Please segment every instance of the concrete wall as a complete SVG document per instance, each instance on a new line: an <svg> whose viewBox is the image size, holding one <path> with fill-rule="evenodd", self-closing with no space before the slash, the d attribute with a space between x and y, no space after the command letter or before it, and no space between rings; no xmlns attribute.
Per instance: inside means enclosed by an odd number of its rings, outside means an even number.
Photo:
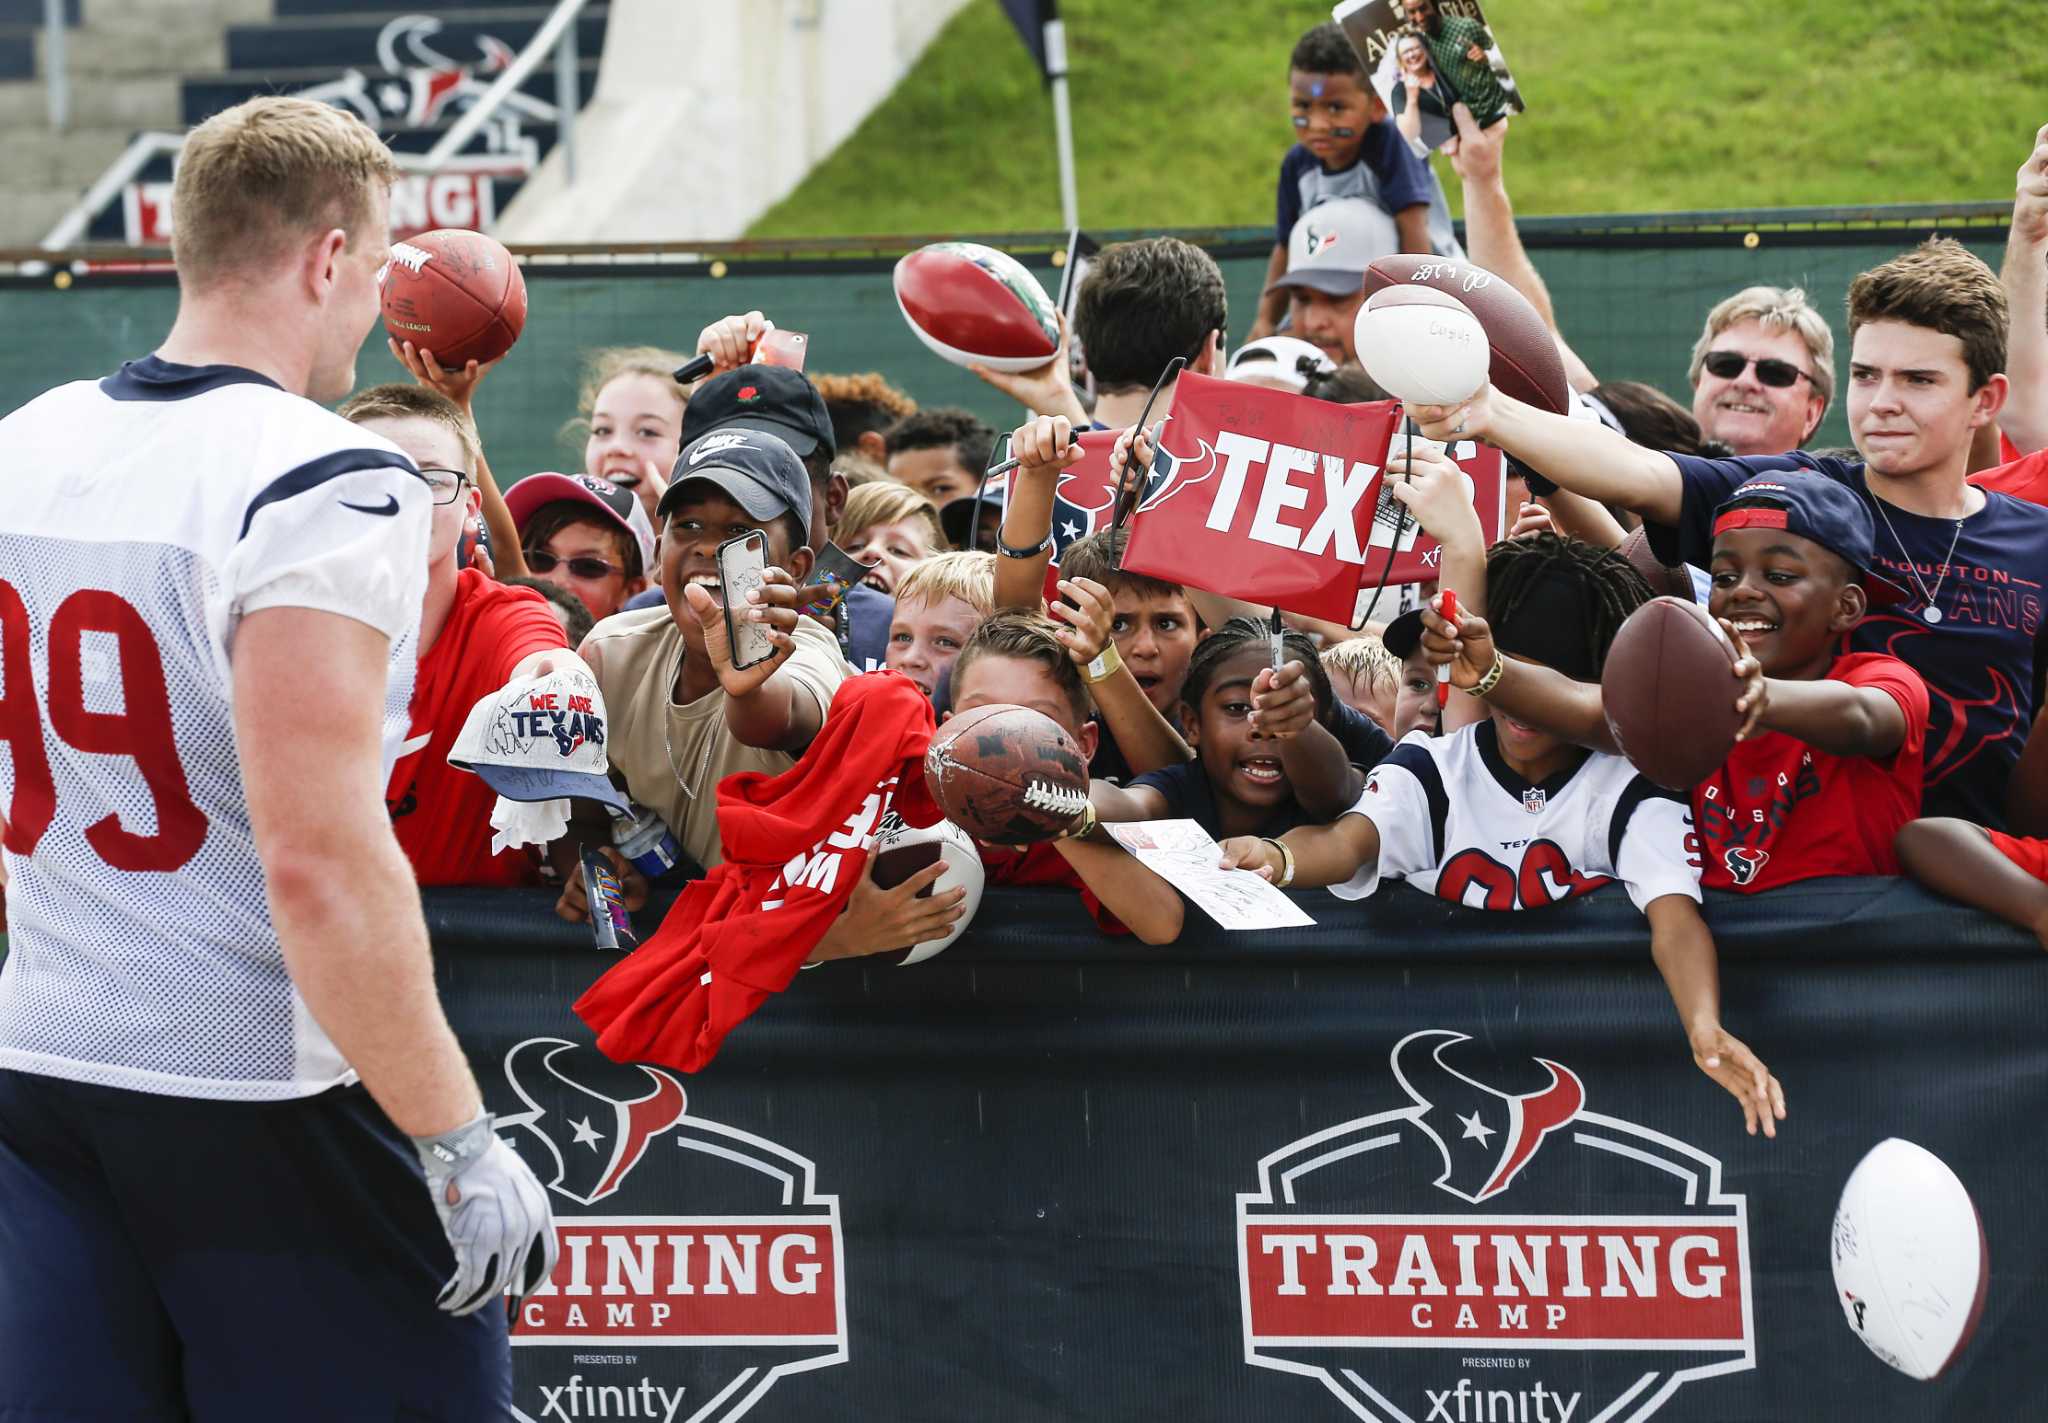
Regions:
<svg viewBox="0 0 2048 1423"><path fill-rule="evenodd" d="M611 0L609 30L595 99L576 120L577 182L569 186L559 146L501 217L495 231L506 242L719 240L736 237L825 158L895 86L964 0Z"/></svg>

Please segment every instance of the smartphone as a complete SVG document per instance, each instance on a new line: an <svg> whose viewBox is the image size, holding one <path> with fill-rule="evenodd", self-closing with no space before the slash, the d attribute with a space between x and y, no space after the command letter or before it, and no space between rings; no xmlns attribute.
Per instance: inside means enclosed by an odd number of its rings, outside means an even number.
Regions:
<svg viewBox="0 0 2048 1423"><path fill-rule="evenodd" d="M748 593L762 586L765 563L765 534L756 530L721 543L716 551L729 649L735 669L744 669L771 659L776 651L765 626L735 615L749 609Z"/></svg>
<svg viewBox="0 0 2048 1423"><path fill-rule="evenodd" d="M780 367L800 371L804 369L808 338L804 333L775 328L766 332L756 344L753 353L753 361L757 364Z"/></svg>

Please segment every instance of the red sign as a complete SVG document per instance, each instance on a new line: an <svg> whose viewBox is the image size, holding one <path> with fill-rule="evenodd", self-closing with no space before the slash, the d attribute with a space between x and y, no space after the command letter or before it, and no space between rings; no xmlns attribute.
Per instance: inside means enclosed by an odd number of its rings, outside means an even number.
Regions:
<svg viewBox="0 0 2048 1423"><path fill-rule="evenodd" d="M1160 441L1162 457L1139 503L1124 563L1131 571L1349 625L1360 587L1435 580L1441 548L1387 491L1382 472L1401 420L1397 401L1345 406L1245 384L1183 374ZM1503 532L1505 483L1500 452L1468 440L1449 451L1469 479L1485 542Z"/></svg>
<svg viewBox="0 0 2048 1423"><path fill-rule="evenodd" d="M392 185L390 208L390 236L395 242L431 229L454 228L488 231L496 221L496 179L522 176L522 171L501 166L496 169L474 166L428 174L405 172ZM167 246L172 238L171 191L170 181L142 181L129 183L122 194L126 241L133 246Z"/></svg>

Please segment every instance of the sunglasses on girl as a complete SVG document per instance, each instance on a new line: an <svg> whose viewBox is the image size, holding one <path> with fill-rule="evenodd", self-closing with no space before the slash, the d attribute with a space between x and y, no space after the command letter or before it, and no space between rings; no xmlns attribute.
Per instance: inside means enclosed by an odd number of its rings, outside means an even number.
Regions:
<svg viewBox="0 0 2048 1423"><path fill-rule="evenodd" d="M619 566L595 557L582 556L564 559L544 550L528 549L523 551L525 564L532 573L543 576L552 572L557 566L565 565L573 576L588 580L597 580L623 571Z"/></svg>
<svg viewBox="0 0 2048 1423"><path fill-rule="evenodd" d="M1767 387L1778 388L1790 387L1802 378L1813 379L1809 374L1791 363L1773 358L1752 359L1732 351L1713 351L1704 358L1704 369L1719 379L1735 379L1753 363L1758 380Z"/></svg>

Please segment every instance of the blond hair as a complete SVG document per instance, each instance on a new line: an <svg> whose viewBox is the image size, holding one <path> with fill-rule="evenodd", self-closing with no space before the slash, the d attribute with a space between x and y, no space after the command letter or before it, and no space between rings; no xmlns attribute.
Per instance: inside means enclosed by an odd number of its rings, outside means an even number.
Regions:
<svg viewBox="0 0 2048 1423"><path fill-rule="evenodd" d="M952 551L938 554L921 562L905 574L895 590L895 602L899 608L907 602L922 602L931 606L947 598L957 599L973 608L978 615L985 617L993 610L995 554L977 551Z"/></svg>
<svg viewBox="0 0 2048 1423"><path fill-rule="evenodd" d="M355 424L374 419L422 418L444 426L456 436L462 449L466 472L474 479L481 456L480 442L470 420L452 400L436 391L408 383L388 383L367 388L352 396L338 408L337 414Z"/></svg>
<svg viewBox="0 0 2048 1423"><path fill-rule="evenodd" d="M620 376L634 374L651 376L666 386L683 409L687 407L690 389L675 381L673 372L691 358L672 350L646 345L599 348L587 353L578 391L577 414L564 424L560 438L580 441L588 437L596 401L605 387Z"/></svg>
<svg viewBox="0 0 2048 1423"><path fill-rule="evenodd" d="M1342 671L1356 684L1375 694L1393 694L1398 692L1402 661L1386 648L1377 636L1353 637L1323 649L1319 656L1326 673L1333 675Z"/></svg>
<svg viewBox="0 0 2048 1423"><path fill-rule="evenodd" d="M1693 350L1689 370L1689 381L1697 387L1713 340L1731 326L1753 320L1767 331L1791 331L1799 336L1808 349L1813 370L1809 371L1813 390L1822 397L1824 410L1832 401L1836 386L1833 335L1824 318L1811 306L1802 288L1780 288L1762 285L1745 288L1713 306Z"/></svg>
<svg viewBox="0 0 2048 1423"><path fill-rule="evenodd" d="M930 500L916 490L893 480L868 482L850 491L840 518L834 528L834 540L843 547L865 531L877 525L915 519L925 525L931 537L931 547L934 552L950 549L937 508Z"/></svg>
<svg viewBox="0 0 2048 1423"><path fill-rule="evenodd" d="M831 464L832 473L843 476L847 481L849 490L868 484L886 481L893 482L884 466L864 454L849 449L841 451Z"/></svg>
<svg viewBox="0 0 2048 1423"><path fill-rule="evenodd" d="M209 118L186 136L172 186L173 254L181 283L190 289L210 285L235 272L262 269L282 258L292 242L339 227L353 252L375 223L374 192L388 190L399 168L376 132L352 113L318 101L266 95L253 98Z"/></svg>

